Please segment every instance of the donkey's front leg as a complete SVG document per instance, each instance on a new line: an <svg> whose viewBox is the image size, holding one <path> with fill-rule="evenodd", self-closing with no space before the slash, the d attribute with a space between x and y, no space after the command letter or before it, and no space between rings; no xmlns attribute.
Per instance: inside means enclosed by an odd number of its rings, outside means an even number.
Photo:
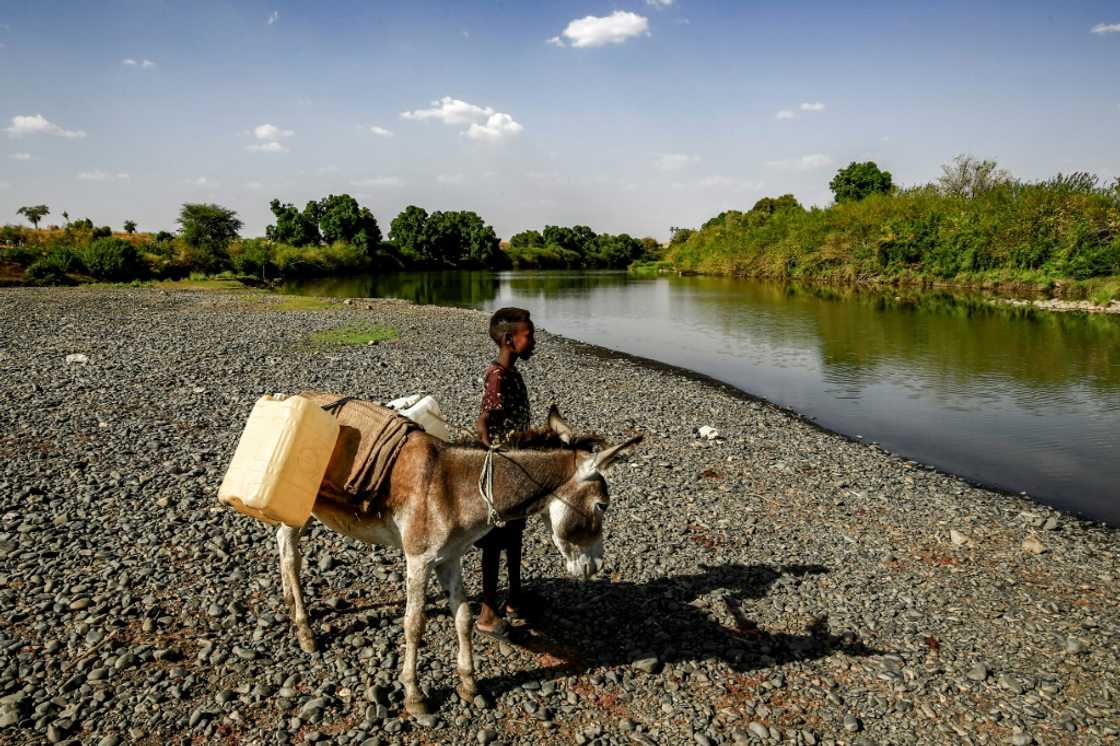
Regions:
<svg viewBox="0 0 1120 746"><path fill-rule="evenodd" d="M299 576L301 564L301 557L298 544L302 529L281 525L277 531L277 535L284 600L288 604L292 620L295 626L300 647L306 652L315 652L316 646L303 599Z"/></svg>
<svg viewBox="0 0 1120 746"><path fill-rule="evenodd" d="M459 644L457 667L461 682L457 690L461 698L469 703L479 694L474 673L474 665L471 634L472 624L472 614L463 589L461 558L447 559L436 567L436 572L442 586L448 594L450 612L454 620Z"/></svg>
<svg viewBox="0 0 1120 746"><path fill-rule="evenodd" d="M416 555L406 555L406 594L405 631L406 647L401 676L401 680L405 688L405 709L414 716L427 714L429 710L416 681L417 655L425 624L424 611L427 582L432 563L427 557Z"/></svg>

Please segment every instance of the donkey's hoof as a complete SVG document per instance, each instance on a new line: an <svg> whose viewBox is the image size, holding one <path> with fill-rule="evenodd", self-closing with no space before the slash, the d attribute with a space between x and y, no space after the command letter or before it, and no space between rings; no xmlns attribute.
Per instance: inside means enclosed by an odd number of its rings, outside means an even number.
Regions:
<svg viewBox="0 0 1120 746"><path fill-rule="evenodd" d="M309 632L299 631L297 635L300 648L305 652L310 653L315 653L317 650L315 639L313 634Z"/></svg>
<svg viewBox="0 0 1120 746"><path fill-rule="evenodd" d="M414 717L430 715L430 709L426 699L418 699L414 700L405 700L405 708L408 713Z"/></svg>
<svg viewBox="0 0 1120 746"><path fill-rule="evenodd" d="M476 685L472 684L468 685L464 683L460 683L456 689L457 694L464 703L471 704L480 693Z"/></svg>

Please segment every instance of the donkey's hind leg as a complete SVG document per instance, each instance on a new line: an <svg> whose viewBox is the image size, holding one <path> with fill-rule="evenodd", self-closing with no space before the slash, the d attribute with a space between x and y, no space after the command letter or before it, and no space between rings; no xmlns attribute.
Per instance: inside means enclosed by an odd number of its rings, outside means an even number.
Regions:
<svg viewBox="0 0 1120 746"><path fill-rule="evenodd" d="M461 558L447 559L436 566L437 577L447 594L451 616L454 620L459 644L457 668L461 680L457 692L464 701L471 702L479 692L475 678L471 633L472 629L472 614L463 589Z"/></svg>
<svg viewBox="0 0 1120 746"><path fill-rule="evenodd" d="M314 637L310 627L299 579L302 560L298 544L302 529L283 525L277 530L277 535L284 600L289 607L292 620L295 626L300 647L306 652L315 652L316 648Z"/></svg>

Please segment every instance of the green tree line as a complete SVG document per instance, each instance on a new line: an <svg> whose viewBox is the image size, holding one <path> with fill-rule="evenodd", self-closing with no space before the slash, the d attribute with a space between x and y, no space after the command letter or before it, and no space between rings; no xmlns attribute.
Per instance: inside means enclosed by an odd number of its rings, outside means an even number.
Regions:
<svg viewBox="0 0 1120 746"><path fill-rule="evenodd" d="M33 225L32 230L9 224L0 229L0 268L18 268L29 281L46 284L72 283L87 277L109 281L155 278L177 279L192 273L213 274L225 272L267 280L283 277L337 274L412 268L502 269L512 267L627 267L631 262L655 255L660 248L653 239L635 239L628 235L597 234L584 225L571 228L549 225L542 231L525 231L504 247L493 228L474 211L429 211L411 204L392 220L387 241L375 215L348 194L332 195L307 202L302 209L274 198L270 203L273 220L262 238L240 238L242 223L235 211L217 204L188 203L181 206L177 232L138 233L136 221L126 220L119 234L86 218L71 221L64 211L65 226L40 229L38 224L50 212L47 205L24 206L17 211Z"/></svg>

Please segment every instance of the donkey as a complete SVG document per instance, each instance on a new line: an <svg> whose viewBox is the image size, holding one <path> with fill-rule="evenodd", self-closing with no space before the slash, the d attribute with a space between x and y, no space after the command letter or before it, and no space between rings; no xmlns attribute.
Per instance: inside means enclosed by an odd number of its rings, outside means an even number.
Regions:
<svg viewBox="0 0 1120 746"><path fill-rule="evenodd" d="M603 555L603 516L609 505L607 485L601 474L623 451L641 441L641 435L599 451L592 450L597 438L576 439L554 405L548 415L549 430L536 432L536 446L490 452L483 447L449 445L418 430L408 436L380 493L363 510L319 491L312 513L317 520L335 531L364 543L398 547L404 551L407 569L405 627L406 648L400 678L405 688L405 709L414 716L429 712L416 679L417 652L425 626L424 607L428 579L433 568L447 595L459 642L457 668L460 679L456 692L469 703L477 694L472 647L472 614L463 589L461 559L465 551L491 528L490 520L542 514L571 575L588 579L600 569ZM299 580L301 557L298 544L302 529L282 526L277 531L283 593L290 610L301 649L311 653L316 649ZM491 514L482 494L488 484L495 515Z"/></svg>

